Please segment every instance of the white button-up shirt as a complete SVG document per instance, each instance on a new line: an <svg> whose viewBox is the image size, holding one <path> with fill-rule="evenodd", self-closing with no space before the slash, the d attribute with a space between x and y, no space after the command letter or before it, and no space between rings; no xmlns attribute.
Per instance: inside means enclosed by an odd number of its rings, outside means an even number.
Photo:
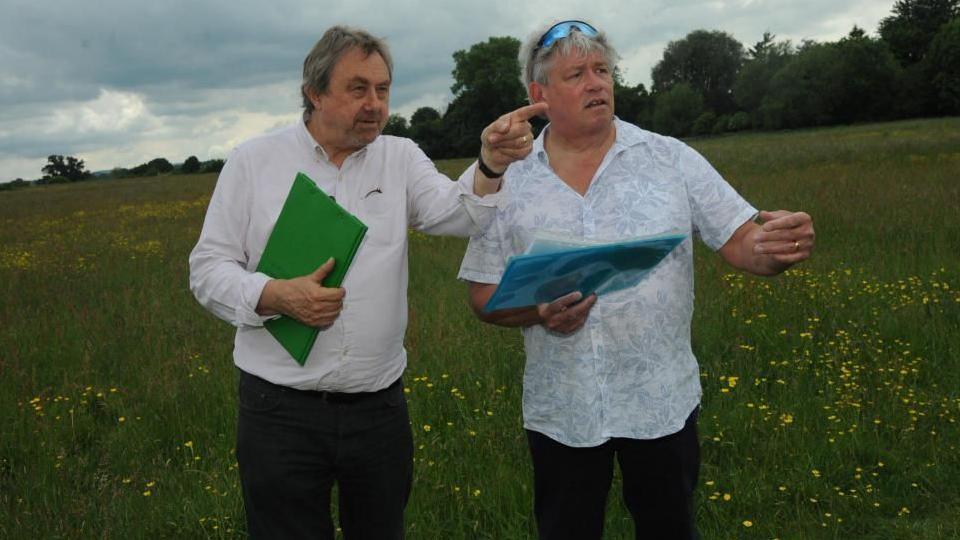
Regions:
<svg viewBox="0 0 960 540"><path fill-rule="evenodd" d="M487 284L498 283L509 257L523 253L537 230L563 233L580 239L613 240L680 232L689 236L636 287L599 296L583 328L569 335L554 334L539 324L523 329L527 361L524 375L523 410L525 428L544 434L571 447L597 446L614 437L653 439L679 431L700 399L699 369L691 347L690 330L694 299L692 233L696 233L713 250L719 249L739 227L757 213L698 153L679 141L648 132L615 119L616 139L582 197L552 172L543 144L545 131L535 140L533 151L525 160L512 164L506 173L500 209L486 234L471 239L459 273L460 279Z"/></svg>
<svg viewBox="0 0 960 540"><path fill-rule="evenodd" d="M480 198L473 194L473 165L455 183L441 173L412 140L383 135L348 157L339 168L332 164L301 121L291 127L247 141L232 152L221 173L209 205L200 238L189 257L191 290L204 307L237 327L233 356L238 368L272 382L294 388L348 392L373 391L384 388L399 377L407 364L403 341L407 323L408 227L430 234L465 236L482 232L493 217L499 193ZM342 285L346 292L342 311L332 326L322 329L302 368L262 326L266 318L254 312L269 276L254 271L298 171L307 174L325 192L369 227Z"/></svg>

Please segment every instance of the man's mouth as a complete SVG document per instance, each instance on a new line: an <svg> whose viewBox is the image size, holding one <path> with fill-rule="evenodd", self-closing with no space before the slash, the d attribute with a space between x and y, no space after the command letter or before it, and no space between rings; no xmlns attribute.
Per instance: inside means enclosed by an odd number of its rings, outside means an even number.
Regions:
<svg viewBox="0 0 960 540"><path fill-rule="evenodd" d="M589 101L586 106L586 108L593 108L599 106L606 106L608 102L604 99L596 99Z"/></svg>

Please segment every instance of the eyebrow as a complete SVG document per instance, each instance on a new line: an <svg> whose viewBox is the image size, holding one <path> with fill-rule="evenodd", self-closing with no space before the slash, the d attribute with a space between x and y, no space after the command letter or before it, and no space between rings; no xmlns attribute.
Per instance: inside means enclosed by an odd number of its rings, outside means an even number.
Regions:
<svg viewBox="0 0 960 540"><path fill-rule="evenodd" d="M348 81L348 85L350 85L358 83L366 85L374 84L376 86L380 86L386 84L388 85L392 83L391 79L387 79L378 83L372 83L369 79L362 77L358 76L353 78Z"/></svg>
<svg viewBox="0 0 960 540"><path fill-rule="evenodd" d="M589 69L600 67L609 67L608 62L604 61L599 61L595 62L583 62L571 65L567 67L566 71L577 69L591 68Z"/></svg>

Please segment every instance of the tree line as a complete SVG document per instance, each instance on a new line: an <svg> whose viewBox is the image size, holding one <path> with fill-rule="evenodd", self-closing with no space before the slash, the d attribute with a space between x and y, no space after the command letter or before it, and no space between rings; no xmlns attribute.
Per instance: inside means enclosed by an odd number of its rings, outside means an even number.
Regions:
<svg viewBox="0 0 960 540"><path fill-rule="evenodd" d="M960 0L897 0L890 15L880 22L876 38L855 26L846 36L835 42L777 40L769 31L749 49L727 33L719 30L695 30L679 40L669 42L652 73L652 87L626 85L619 70L613 71L616 116L658 133L680 137L753 130L773 130L960 114ZM433 159L475 156L479 151L479 133L493 119L526 103L518 59L520 41L512 37L494 37L453 54L453 99L443 112L431 107L419 107L409 120L398 114L390 115L383 133L411 138ZM116 168L105 176L114 178L178 173L219 172L224 160L217 159L201 162L193 155L178 166L161 157L129 169ZM51 155L37 184L80 181L94 177L76 157ZM1 190L31 183L19 179L0 186Z"/></svg>
<svg viewBox="0 0 960 540"><path fill-rule="evenodd" d="M35 180L26 180L19 178L9 183L0 183L0 191L14 189L34 184L39 185L57 184L84 181L95 179L108 179L142 177L176 174L219 173L225 163L224 159L213 159L201 162L196 156L190 156L181 164L173 164L165 158L159 157L131 168L125 168L117 167L106 173L94 173L86 169L84 160L72 156L50 155L47 159L47 164L42 167L43 176Z"/></svg>
<svg viewBox="0 0 960 540"><path fill-rule="evenodd" d="M855 26L845 37L835 42L804 41L796 45L769 32L748 49L726 32L717 30L697 30L668 44L652 73L652 88L625 85L620 71L613 73L616 116L653 131L677 137L716 134L746 130L774 130L920 117L960 115L960 0L900 0L894 4L891 14L881 21L876 38ZM385 133L413 138L432 159L474 156L479 150L478 132L493 119L526 103L526 93L520 81L518 55L520 41L512 37L495 37L454 53L453 100L443 113L427 106L415 111L409 121L400 115L390 116Z"/></svg>

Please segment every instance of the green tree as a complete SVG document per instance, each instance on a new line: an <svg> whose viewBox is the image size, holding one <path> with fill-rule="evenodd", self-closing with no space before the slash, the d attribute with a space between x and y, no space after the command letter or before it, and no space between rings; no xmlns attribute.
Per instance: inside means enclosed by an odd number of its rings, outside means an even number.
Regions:
<svg viewBox="0 0 960 540"><path fill-rule="evenodd" d="M879 33L882 39L889 44L891 51L903 67L908 67L923 60L935 36L943 25L960 15L960 0L898 0L893 7L893 14L883 19L879 26Z"/></svg>
<svg viewBox="0 0 960 540"><path fill-rule="evenodd" d="M652 73L654 94L665 92L680 83L686 83L703 98L706 107L719 114L730 112L735 109L732 93L733 86L744 59L745 54L742 44L725 32L719 31L696 30L690 33L683 39L669 42L660 61L655 66Z"/></svg>
<svg viewBox="0 0 960 540"><path fill-rule="evenodd" d="M653 100L643 84L639 83L633 87L626 85L623 80L619 69L615 68L613 75L614 83L614 103L615 114L621 119L639 126L647 128L652 127Z"/></svg>
<svg viewBox="0 0 960 540"><path fill-rule="evenodd" d="M458 50L453 55L455 67L452 73L455 81L451 88L454 97L443 118L443 129L450 146L448 157L475 156L479 151L481 130L501 115L522 106L526 101L526 92L520 80L520 70L518 56L520 41L512 37L491 37L485 42L475 44L467 50Z"/></svg>
<svg viewBox="0 0 960 540"><path fill-rule="evenodd" d="M765 31L762 39L748 51L748 58L742 67L733 86L733 98L739 108L749 114L751 119L751 125L758 128L763 127L768 129L778 127L766 125L760 109L764 98L769 92L771 82L775 74L787 64L795 54L790 41L774 42L775 35Z"/></svg>
<svg viewBox="0 0 960 540"><path fill-rule="evenodd" d="M391 135L401 137L409 137L409 129L406 118L398 114L390 114L382 133L386 135Z"/></svg>
<svg viewBox="0 0 960 540"><path fill-rule="evenodd" d="M933 80L936 75L936 68L927 61L928 53L935 36L946 23L960 15L960 0L900 0L895 3L892 14L881 21L879 28L880 36L889 46L895 57L904 69L900 86L899 109L902 116L927 116L937 114L942 110Z"/></svg>
<svg viewBox="0 0 960 540"><path fill-rule="evenodd" d="M185 160L180 169L181 173L186 174L191 174L199 172L201 165L199 159L195 156L191 155Z"/></svg>
<svg viewBox="0 0 960 540"><path fill-rule="evenodd" d="M894 116L897 102L897 90L902 71L888 47L883 41L869 37L862 29L855 26L847 36L831 46L836 52L836 60L828 66L826 91L828 98L827 106L831 117L841 123L859 122L884 119Z"/></svg>
<svg viewBox="0 0 960 540"><path fill-rule="evenodd" d="M960 17L942 27L932 42L929 52L928 59L932 74L932 85L935 90L940 114L960 114Z"/></svg>
<svg viewBox="0 0 960 540"><path fill-rule="evenodd" d="M828 44L804 42L796 56L774 75L770 82L769 89L761 104L760 113L763 119L764 126L770 129L791 128L832 123L834 119L829 116L827 102L828 81L830 66L839 60L836 49Z"/></svg>
<svg viewBox="0 0 960 540"><path fill-rule="evenodd" d="M212 159L202 163L201 170L202 173L219 173L222 169L225 163L224 159Z"/></svg>
<svg viewBox="0 0 960 540"><path fill-rule="evenodd" d="M689 133L694 122L703 112L703 97L687 83L678 83L666 91L656 95L653 122L654 131L671 136L684 136Z"/></svg>
<svg viewBox="0 0 960 540"><path fill-rule="evenodd" d="M884 42L870 37L860 28L854 27L846 37L835 43L805 43L796 55L771 79L768 91L758 111L764 127L770 129L825 125L885 119L895 115L901 70Z"/></svg>
<svg viewBox="0 0 960 540"><path fill-rule="evenodd" d="M86 170L84 161L72 156L55 155L51 155L47 157L48 162L47 165L43 166L41 170L44 174L44 179L63 178L69 181L80 181L85 180L91 177L92 173Z"/></svg>
<svg viewBox="0 0 960 540"><path fill-rule="evenodd" d="M174 167L167 159L160 157L162 158L156 158L146 163L141 164L131 169L131 173L135 176L154 176L167 173L173 171Z"/></svg>
<svg viewBox="0 0 960 540"><path fill-rule="evenodd" d="M438 159L449 156L451 152L445 138L443 121L441 115L436 109L429 107L421 107L416 110L411 117L409 132L410 138L414 140L427 155L433 159Z"/></svg>

